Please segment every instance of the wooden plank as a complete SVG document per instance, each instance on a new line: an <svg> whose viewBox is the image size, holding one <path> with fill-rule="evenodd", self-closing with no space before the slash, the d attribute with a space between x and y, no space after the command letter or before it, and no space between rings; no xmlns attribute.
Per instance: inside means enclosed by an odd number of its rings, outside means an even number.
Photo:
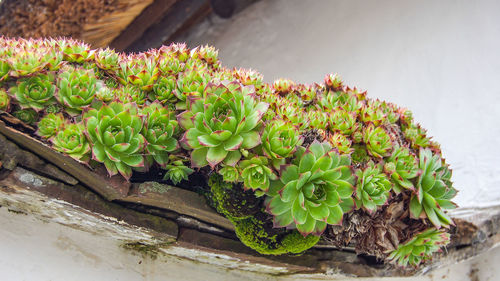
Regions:
<svg viewBox="0 0 500 281"><path fill-rule="evenodd" d="M116 38L114 38L110 44L110 47L120 51L124 50L128 46L141 37L142 34L151 26L155 24L162 19L164 15L171 7L178 0L156 0L142 11Z"/></svg>
<svg viewBox="0 0 500 281"><path fill-rule="evenodd" d="M20 146L30 151L58 167L72 176L108 200L113 200L127 196L131 184L118 174L110 178L106 174L104 166L94 171L70 157L62 154L52 149L46 145L28 135L7 126L4 122L0 120L0 133Z"/></svg>
<svg viewBox="0 0 500 281"><path fill-rule="evenodd" d="M136 40L124 49L129 52L133 52L144 51L151 48L155 48L159 47L181 28L184 26L185 22L189 21L194 18L199 18L200 15L205 15L211 11L209 1L207 0L185 0L176 2L164 15L160 21L146 30L139 39Z"/></svg>
<svg viewBox="0 0 500 281"><path fill-rule="evenodd" d="M155 182L147 182L143 183L137 183L133 185L128 196L117 201L136 203L173 211L180 214L190 216L204 222L229 230L234 231L234 227L232 223L224 217L215 212L207 203L204 197L194 192Z"/></svg>

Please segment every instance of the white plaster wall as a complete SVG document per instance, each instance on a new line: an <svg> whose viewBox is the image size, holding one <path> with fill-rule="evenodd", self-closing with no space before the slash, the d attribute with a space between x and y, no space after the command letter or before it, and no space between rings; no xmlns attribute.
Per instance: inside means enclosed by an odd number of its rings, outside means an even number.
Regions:
<svg viewBox="0 0 500 281"><path fill-rule="evenodd" d="M268 82L280 77L289 78L302 83L322 82L326 73L338 72L349 85L368 90L369 97L387 100L412 110L416 118L442 146L444 154L454 171L453 178L460 192L456 199L460 206L467 207L494 205L500 203L500 30L500 1L477 0L473 1L449 0L432 1L394 0L366 1L362 0L262 0L228 21L213 19L184 39L191 46L208 43L217 47L224 65L256 69L262 73Z"/></svg>

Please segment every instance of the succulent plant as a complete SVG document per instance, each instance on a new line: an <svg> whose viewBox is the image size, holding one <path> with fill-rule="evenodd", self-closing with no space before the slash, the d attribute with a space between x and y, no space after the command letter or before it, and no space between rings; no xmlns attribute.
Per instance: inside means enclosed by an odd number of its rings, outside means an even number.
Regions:
<svg viewBox="0 0 500 281"><path fill-rule="evenodd" d="M6 91L0 88L0 110L3 111L8 111L10 107L10 98Z"/></svg>
<svg viewBox="0 0 500 281"><path fill-rule="evenodd" d="M430 147L431 143L430 139L426 137L426 130L421 127L420 125L416 125L412 123L407 127L403 129L403 133L406 139L411 145L412 148L416 149Z"/></svg>
<svg viewBox="0 0 500 281"><path fill-rule="evenodd" d="M382 171L382 165L369 162L366 168L357 170L356 172L357 180L355 196L355 201L358 208L363 208L370 213L372 213L377 210L377 207L385 204L389 198L392 185L389 179Z"/></svg>
<svg viewBox="0 0 500 281"><path fill-rule="evenodd" d="M15 50L14 54L10 57L7 60L10 69L9 76L18 78L20 77L32 75L44 69L47 64L39 55L39 53L34 50L26 48L20 48Z"/></svg>
<svg viewBox="0 0 500 281"><path fill-rule="evenodd" d="M90 49L89 45L85 43L70 39L65 39L60 41L59 46L63 53L65 60L70 62L77 63L81 63L89 61L94 59L95 51Z"/></svg>
<svg viewBox="0 0 500 281"><path fill-rule="evenodd" d="M372 124L369 124L364 130L363 135L363 139L366 145L368 151L373 157L380 158L386 157L390 155L393 149L393 145L391 137L383 127L376 127Z"/></svg>
<svg viewBox="0 0 500 281"><path fill-rule="evenodd" d="M39 115L38 117L38 113L34 110L30 108L26 109L24 109L15 111L11 114L14 116L25 123L29 125L31 125L38 121Z"/></svg>
<svg viewBox="0 0 500 281"><path fill-rule="evenodd" d="M195 171L185 165L186 160L180 157L173 155L168 156L170 160L169 163L163 168L167 171L164 177L164 179L166 179L171 180L174 184L178 184L179 183L183 180L187 180L189 175L193 173Z"/></svg>
<svg viewBox="0 0 500 281"><path fill-rule="evenodd" d="M186 149L192 149L191 156L191 163L193 167L201 167L209 165L213 168L224 160L224 164L233 165L241 158L241 149L249 149L253 148L261 143L259 128L262 117L268 108L268 104L257 101L253 95L252 88L246 87L235 81L227 84L211 85L207 86L203 97L193 98L188 104L187 110L178 116L179 123L186 131L181 141Z"/></svg>
<svg viewBox="0 0 500 281"><path fill-rule="evenodd" d="M333 111L329 116L329 126L331 130L336 130L347 136L351 135L358 127L356 120L356 114L352 112L349 112L341 108L337 108L339 109Z"/></svg>
<svg viewBox="0 0 500 281"><path fill-rule="evenodd" d="M344 135L338 132L335 133L331 134L328 135L327 139L330 144L335 148L337 149L339 153L344 154L350 154L353 150L351 147L352 141Z"/></svg>
<svg viewBox="0 0 500 281"><path fill-rule="evenodd" d="M407 147L396 147L393 151L391 156L385 160L384 171L390 176L392 180L395 184L393 188L397 193L401 192L401 188L408 189L414 189L414 184L409 180L416 177L419 174L417 158L411 152Z"/></svg>
<svg viewBox="0 0 500 281"><path fill-rule="evenodd" d="M330 74L327 74L324 79L324 83L327 89L335 92L337 91L341 91L343 88L343 82L340 77L336 74L332 74L334 73Z"/></svg>
<svg viewBox="0 0 500 281"><path fill-rule="evenodd" d="M142 130L142 134L145 138L147 143L146 147L146 151L148 155L147 158L153 158L160 166L164 167L169 161L169 152L176 150L179 146L174 134L178 129L178 125L174 115L170 110L162 105L158 101L142 108L142 113L145 117L145 121Z"/></svg>
<svg viewBox="0 0 500 281"><path fill-rule="evenodd" d="M192 50L192 56L193 58L197 58L202 60L209 64L213 64L217 63L218 59L218 52L214 47L206 45L207 46L201 46L196 48Z"/></svg>
<svg viewBox="0 0 500 281"><path fill-rule="evenodd" d="M272 86L276 93L281 94L281 95L289 93L292 91L295 84L292 80L281 78L274 81Z"/></svg>
<svg viewBox="0 0 500 281"><path fill-rule="evenodd" d="M128 84L117 88L113 91L113 95L119 100L124 103L129 103L133 102L139 105L143 105L146 101L146 99L147 93L141 89L133 85Z"/></svg>
<svg viewBox="0 0 500 281"><path fill-rule="evenodd" d="M298 128L289 123L279 119L277 120L273 120L267 124L262 134L262 148L265 155L271 159L274 167L278 170L281 165L284 164L286 158L290 157L296 150L297 146L300 146L303 142L303 138L300 134Z"/></svg>
<svg viewBox="0 0 500 281"><path fill-rule="evenodd" d="M357 91L351 92L336 91L338 92L331 91L322 94L318 96L318 105L324 110L328 112L332 112L340 108L341 108L347 111L357 113L360 109L362 107L362 103L358 99L358 95L363 95L356 92Z"/></svg>
<svg viewBox="0 0 500 281"><path fill-rule="evenodd" d="M360 120L366 123L371 123L375 125L375 126L379 126L385 122L387 121L386 115L382 109L380 103L381 105L380 101L376 100L375 101L371 100L373 101L368 101L367 104L363 105L361 109L360 118Z"/></svg>
<svg viewBox="0 0 500 281"><path fill-rule="evenodd" d="M148 91L152 89L155 82L158 78L160 73L159 74L158 63L154 56L146 54L140 54L136 55L130 55L126 58L124 58L120 64L120 68L118 72L118 80L124 85L129 83L143 90Z"/></svg>
<svg viewBox="0 0 500 281"><path fill-rule="evenodd" d="M35 111L39 111L43 109L48 105L55 102L54 95L56 91L56 87L54 84L54 77L51 75L40 74L40 75L19 79L17 85L9 89L10 93L14 96L17 101L22 108L31 108L35 110Z"/></svg>
<svg viewBox="0 0 500 281"><path fill-rule="evenodd" d="M260 156L261 157L253 157L250 159L241 161L239 165L241 172L241 176L243 180L245 189L251 189L255 191L260 190L266 192L269 188L270 180L277 180L278 178L272 169L268 167L268 158Z"/></svg>
<svg viewBox="0 0 500 281"><path fill-rule="evenodd" d="M267 209L274 217L274 224L278 227L295 227L304 237L309 234L320 235L325 229L328 224L340 224L344 213L349 211L355 206L352 198L354 179L350 166L350 160L348 156L341 156L327 143L320 143L315 140L307 149L299 147L291 164L283 168L279 180L271 181L271 186L266 199Z"/></svg>
<svg viewBox="0 0 500 281"><path fill-rule="evenodd" d="M261 86L263 82L263 76L259 73L256 71L250 69L250 70L239 68L241 69L234 70L234 75L242 84L247 86L252 85L256 86L257 87Z"/></svg>
<svg viewBox="0 0 500 281"><path fill-rule="evenodd" d="M311 111L307 112L306 117L303 119L306 119L310 127L317 129L320 129L325 130L328 126L328 115L326 112L319 110L309 110ZM292 110L297 110L292 107L291 106Z"/></svg>
<svg viewBox="0 0 500 281"><path fill-rule="evenodd" d="M185 69L185 64L177 59L175 56L169 53L160 53L160 55L158 59L158 67L161 72L165 75L177 76L179 73L184 71Z"/></svg>
<svg viewBox="0 0 500 281"><path fill-rule="evenodd" d="M440 250L440 248L447 245L450 240L450 235L440 230L434 228L430 228L422 232L415 234L413 238L407 242L399 245L397 249L390 253L387 259L392 260L401 266L406 266L409 264L415 267L424 262L432 258L432 254Z"/></svg>
<svg viewBox="0 0 500 281"><path fill-rule="evenodd" d="M451 172L446 164L444 164L439 154L433 154L431 150L427 149L420 149L419 156L419 162L418 166L422 173L418 177L416 194L412 195L410 203L410 213L414 218L427 217L434 225L438 229L442 226L446 227L453 223L452 219L445 213L443 209L453 209L457 206L450 200L456 195L457 191L453 188L450 180L451 176Z"/></svg>
<svg viewBox="0 0 500 281"><path fill-rule="evenodd" d="M180 61L182 62L186 62L189 59L190 55L190 51L187 47L185 43L172 43L171 45L167 47L167 52L171 54L175 57Z"/></svg>
<svg viewBox="0 0 500 281"><path fill-rule="evenodd" d="M296 87L299 95L302 100L307 103L310 103L314 101L317 95L316 87L311 85L300 85Z"/></svg>
<svg viewBox="0 0 500 281"><path fill-rule="evenodd" d="M222 168L217 172L223 177L223 181L230 183L235 183L239 181L240 177L240 172L237 166L222 165Z"/></svg>
<svg viewBox="0 0 500 281"><path fill-rule="evenodd" d="M60 114L49 113L42 118L38 124L38 127L37 134L43 138L49 138L57 134L58 131L63 129L65 121L64 117L63 115L59 113Z"/></svg>
<svg viewBox="0 0 500 281"><path fill-rule="evenodd" d="M132 172L131 167L144 167L144 162L143 151L145 143L145 139L140 133L143 126L143 119L138 113L138 108L134 103L124 104L117 102L112 102L108 105L104 104L100 109L90 109L84 115L85 126L86 128L85 132L92 145L92 153L93 159L99 162L104 163L110 175L120 174L127 179L131 178Z"/></svg>
<svg viewBox="0 0 500 281"><path fill-rule="evenodd" d="M95 62L98 67L103 70L110 71L114 71L118 70L119 60L119 55L113 49L105 48L107 49L102 49L98 50L95 54Z"/></svg>
<svg viewBox="0 0 500 281"><path fill-rule="evenodd" d="M53 144L53 148L58 151L63 153L77 160L85 162L89 161L89 157L91 149L89 144L85 136L84 131L84 127L82 123L78 123L74 124L65 124L63 128L58 130L57 134L51 140Z"/></svg>
<svg viewBox="0 0 500 281"><path fill-rule="evenodd" d="M59 74L57 84L59 89L56 95L59 102L63 104L69 114L74 115L80 114L84 108L90 105L93 101L96 94L103 86L103 82L96 78L93 70L88 70L80 68L75 68L67 65Z"/></svg>
<svg viewBox="0 0 500 281"><path fill-rule="evenodd" d="M180 74L177 80L177 89L173 92L179 100L176 105L178 109L182 110L186 109L186 101L187 97L194 96L201 96L205 89L210 79L207 73L194 68L188 71L184 72Z"/></svg>
<svg viewBox="0 0 500 281"><path fill-rule="evenodd" d="M167 77L162 76L158 80L153 86L153 90L149 94L149 100L153 101L157 100L164 104L169 103L173 103L177 101L177 97L174 93L176 89L176 82L175 78L171 77Z"/></svg>

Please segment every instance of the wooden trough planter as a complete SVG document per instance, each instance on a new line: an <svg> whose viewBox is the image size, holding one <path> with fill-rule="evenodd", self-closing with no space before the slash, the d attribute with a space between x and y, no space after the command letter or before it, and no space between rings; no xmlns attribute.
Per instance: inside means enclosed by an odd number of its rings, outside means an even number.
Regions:
<svg viewBox="0 0 500 281"><path fill-rule="evenodd" d="M232 223L213 210L203 196L192 191L155 182L129 183L118 176L109 178L103 170L93 170L54 150L30 136L15 129L20 123L10 116L3 113L0 123L0 205L16 212L31 214L40 219L53 221L89 232L111 233L125 248L136 250L154 257L158 255L171 255L227 268L234 268L271 274L303 274L307 276L356 276L360 277L381 276L405 276L423 274L435 268L458 262L479 254L497 245L500 240L499 226L500 220L500 207L483 210L457 209L452 214L457 225L452 230L451 242L446 251L437 255L431 264L418 269L397 267L390 264L382 264L361 256L350 250L340 250L321 242L301 255L263 256L245 246L236 238ZM93 227L88 225L84 221L95 223Z"/></svg>

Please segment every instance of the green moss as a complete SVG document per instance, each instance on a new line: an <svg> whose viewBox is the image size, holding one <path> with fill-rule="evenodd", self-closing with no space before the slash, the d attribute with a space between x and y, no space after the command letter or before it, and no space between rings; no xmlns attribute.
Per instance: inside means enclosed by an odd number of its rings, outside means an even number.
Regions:
<svg viewBox="0 0 500 281"><path fill-rule="evenodd" d="M231 220L239 220L252 217L255 213L259 212L262 199L256 198L252 191L243 191L241 186L223 181L222 176L215 174L209 178L209 185L211 188L211 195L212 202L217 211Z"/></svg>
<svg viewBox="0 0 500 281"><path fill-rule="evenodd" d="M297 230L287 231L284 233L269 233L262 221L254 218L249 218L243 220L233 221L238 238L247 246L262 254L271 255L279 255L288 253L292 253L296 254L301 253L315 245L319 241L320 237L318 236L310 235L303 237Z"/></svg>

